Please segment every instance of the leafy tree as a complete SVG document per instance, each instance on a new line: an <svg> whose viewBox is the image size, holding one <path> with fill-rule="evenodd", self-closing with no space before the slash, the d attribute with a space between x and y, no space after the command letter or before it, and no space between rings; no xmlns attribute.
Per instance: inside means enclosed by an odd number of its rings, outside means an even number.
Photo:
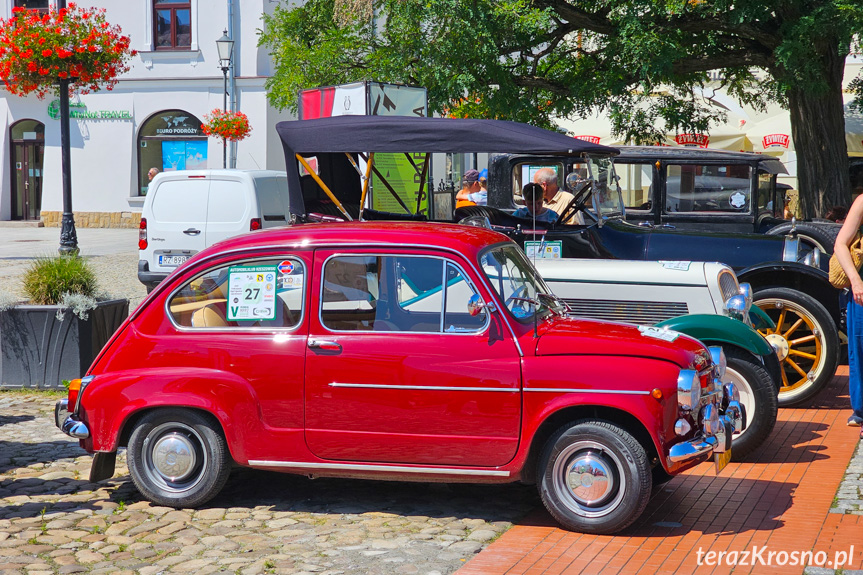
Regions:
<svg viewBox="0 0 863 575"><path fill-rule="evenodd" d="M598 110L610 116L615 134L649 144L668 131L705 131L725 118L705 99L703 88L720 87L740 102L760 109L775 101L790 109L803 211L808 216L822 215L830 206L850 203L850 187L844 129L842 86L845 58L863 35L863 4L858 0L512 0L374 0L310 0L303 5L276 9L265 21L260 43L272 49L277 73L269 80L270 98L278 107L295 108L298 89L362 80L413 84L428 88L430 110L455 116L503 118L552 127L552 117L581 117ZM854 84L863 92L863 81Z"/></svg>

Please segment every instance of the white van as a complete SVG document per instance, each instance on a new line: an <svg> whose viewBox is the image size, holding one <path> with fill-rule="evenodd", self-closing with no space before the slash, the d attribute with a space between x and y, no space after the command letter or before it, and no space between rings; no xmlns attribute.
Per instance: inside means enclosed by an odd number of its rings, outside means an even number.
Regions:
<svg viewBox="0 0 863 575"><path fill-rule="evenodd" d="M139 236L138 278L150 290L181 264L205 247L224 239L258 229L286 225L290 220L287 179L285 172L262 170L185 170L158 173L150 184L143 207Z"/></svg>

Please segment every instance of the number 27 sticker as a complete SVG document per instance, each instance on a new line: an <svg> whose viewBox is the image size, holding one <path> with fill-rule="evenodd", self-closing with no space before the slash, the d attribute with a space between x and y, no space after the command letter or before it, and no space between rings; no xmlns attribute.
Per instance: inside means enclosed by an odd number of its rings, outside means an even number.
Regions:
<svg viewBox="0 0 863 575"><path fill-rule="evenodd" d="M245 320L275 320L276 266L236 266L229 268L227 314L228 321Z"/></svg>

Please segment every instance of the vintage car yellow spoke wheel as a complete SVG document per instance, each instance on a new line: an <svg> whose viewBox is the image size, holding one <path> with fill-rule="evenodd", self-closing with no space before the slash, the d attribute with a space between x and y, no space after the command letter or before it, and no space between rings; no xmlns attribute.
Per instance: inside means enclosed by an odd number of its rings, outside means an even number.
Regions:
<svg viewBox="0 0 863 575"><path fill-rule="evenodd" d="M782 378L779 399L779 406L796 405L809 399L822 389L834 374L838 358L839 341L833 321L820 303L806 294L785 288L773 288L755 293L755 304L769 315L776 325L775 328L759 330L775 350L780 361Z"/></svg>

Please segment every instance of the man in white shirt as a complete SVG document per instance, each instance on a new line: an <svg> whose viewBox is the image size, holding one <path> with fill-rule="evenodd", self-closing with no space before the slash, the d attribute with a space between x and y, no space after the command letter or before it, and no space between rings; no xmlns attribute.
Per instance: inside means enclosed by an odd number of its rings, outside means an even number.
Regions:
<svg viewBox="0 0 863 575"><path fill-rule="evenodd" d="M543 188L544 194L544 207L553 211L562 215L574 196L570 193L559 189L556 171L552 168L548 167L544 167L536 171L533 178L534 183L538 184ZM571 216L563 223L568 224L583 224L583 220L580 212Z"/></svg>

